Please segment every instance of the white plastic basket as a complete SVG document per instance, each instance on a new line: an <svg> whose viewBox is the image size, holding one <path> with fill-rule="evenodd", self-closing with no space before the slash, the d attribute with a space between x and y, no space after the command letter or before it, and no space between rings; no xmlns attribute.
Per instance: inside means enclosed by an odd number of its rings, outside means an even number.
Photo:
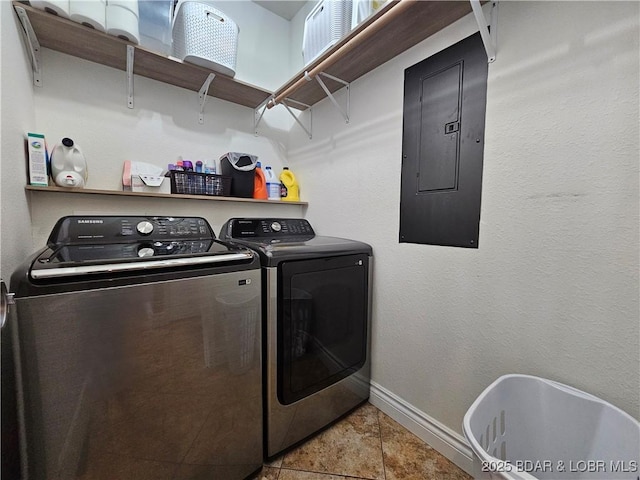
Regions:
<svg viewBox="0 0 640 480"><path fill-rule="evenodd" d="M235 75L239 30L237 24L229 17L219 10L204 2L181 0L177 5L172 25L173 55L183 61L199 65L232 77Z"/></svg>
<svg viewBox="0 0 640 480"><path fill-rule="evenodd" d="M463 422L463 431L474 453L474 478L479 479L523 480L542 479L602 480L607 479L638 480L640 473L640 423L622 410L596 397L569 386L545 379L526 375L506 375L499 378L482 392L466 413Z"/></svg>
<svg viewBox="0 0 640 480"><path fill-rule="evenodd" d="M320 0L318 3L308 15L305 20L303 36L303 46L302 50L304 63L308 64L346 35L348 34L351 28L352 8L352 0Z"/></svg>

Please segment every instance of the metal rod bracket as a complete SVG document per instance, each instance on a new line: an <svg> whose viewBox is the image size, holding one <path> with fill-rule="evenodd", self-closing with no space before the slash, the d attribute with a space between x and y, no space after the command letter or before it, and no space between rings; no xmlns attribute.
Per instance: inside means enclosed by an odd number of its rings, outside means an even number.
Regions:
<svg viewBox="0 0 640 480"><path fill-rule="evenodd" d="M272 95L263 101L254 111L254 132L255 136L258 136L258 127L262 119L264 114L268 107L269 103L273 100L274 96Z"/></svg>
<svg viewBox="0 0 640 480"><path fill-rule="evenodd" d="M482 40L486 50L489 63L493 63L496 58L496 54L497 44L496 40L497 16L497 12L498 0L493 0L491 7L491 12L489 22L483 12L480 0L470 0L470 2L475 18L478 25Z"/></svg>
<svg viewBox="0 0 640 480"><path fill-rule="evenodd" d="M21 6L15 5L14 8L23 27L23 33L26 40L30 55L33 73L33 81L34 85L40 87L43 85L42 78L41 47L38 40L25 9Z"/></svg>
<svg viewBox="0 0 640 480"><path fill-rule="evenodd" d="M133 74L134 58L135 50L132 45L127 45L127 59L126 63L127 87L127 106L130 110L134 108L134 79Z"/></svg>
<svg viewBox="0 0 640 480"><path fill-rule="evenodd" d="M205 81L199 91L199 104L200 108L199 113L199 123L204 125L204 106L207 98L209 86L214 79L216 74L210 73Z"/></svg>
<svg viewBox="0 0 640 480"><path fill-rule="evenodd" d="M310 139L312 139L312 106L308 105L289 98L285 98L281 103L286 109L289 113L304 131L306 132ZM305 107L307 107L307 111L309 112L309 127L307 128L293 112L287 103L286 104L287 100L289 102L296 103Z"/></svg>
<svg viewBox="0 0 640 480"><path fill-rule="evenodd" d="M323 72L319 72L319 74L315 77L318 82L330 100L343 117L345 119L345 123L349 123L350 95L350 83L328 74ZM329 90L326 85L320 77L321 75L332 80L342 84L346 87L346 111L341 108L334 96ZM306 77L306 71L305 74Z"/></svg>

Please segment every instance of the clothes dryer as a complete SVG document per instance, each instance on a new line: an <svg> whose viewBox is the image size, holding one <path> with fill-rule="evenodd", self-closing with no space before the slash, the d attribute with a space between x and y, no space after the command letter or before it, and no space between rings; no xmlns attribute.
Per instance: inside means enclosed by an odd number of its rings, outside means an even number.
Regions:
<svg viewBox="0 0 640 480"><path fill-rule="evenodd" d="M263 284L263 329L265 417L265 442L267 458L272 458L329 425L368 399L370 388L370 333L372 248L365 243L347 239L317 235L306 219L257 218L232 218L222 228L220 238L252 249L260 255Z"/></svg>

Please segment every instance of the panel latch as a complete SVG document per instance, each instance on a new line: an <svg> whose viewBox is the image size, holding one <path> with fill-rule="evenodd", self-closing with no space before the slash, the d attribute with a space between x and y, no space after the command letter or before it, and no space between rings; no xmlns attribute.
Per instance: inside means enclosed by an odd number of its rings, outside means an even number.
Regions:
<svg viewBox="0 0 640 480"><path fill-rule="evenodd" d="M460 122L458 121L454 121L456 122L452 122L445 124L445 134L448 134L453 133L459 131L460 126Z"/></svg>

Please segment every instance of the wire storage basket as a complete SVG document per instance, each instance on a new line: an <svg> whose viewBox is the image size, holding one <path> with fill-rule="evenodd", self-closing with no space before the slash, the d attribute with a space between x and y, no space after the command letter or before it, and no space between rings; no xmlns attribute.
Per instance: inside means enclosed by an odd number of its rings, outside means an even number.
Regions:
<svg viewBox="0 0 640 480"><path fill-rule="evenodd" d="M171 194L201 195L214 196L230 196L232 179L230 176L183 171L174 171L170 171L171 177Z"/></svg>

